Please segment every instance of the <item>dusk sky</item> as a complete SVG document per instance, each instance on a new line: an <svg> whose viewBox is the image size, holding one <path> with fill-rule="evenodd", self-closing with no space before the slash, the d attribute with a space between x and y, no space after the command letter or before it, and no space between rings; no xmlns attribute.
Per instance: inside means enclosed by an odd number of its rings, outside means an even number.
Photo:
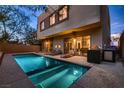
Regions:
<svg viewBox="0 0 124 93"><path fill-rule="evenodd" d="M111 21L110 20L111 24L111 33L116 33L124 31L124 5L111 5L112 6L109 6L110 15L110 19Z"/></svg>
<svg viewBox="0 0 124 93"><path fill-rule="evenodd" d="M123 31L124 29L124 5L111 5L109 6L110 16L111 29L111 33L119 33ZM37 18L32 17L32 20L31 25L36 28L37 26ZM38 12L37 15L41 14L42 10L41 12Z"/></svg>

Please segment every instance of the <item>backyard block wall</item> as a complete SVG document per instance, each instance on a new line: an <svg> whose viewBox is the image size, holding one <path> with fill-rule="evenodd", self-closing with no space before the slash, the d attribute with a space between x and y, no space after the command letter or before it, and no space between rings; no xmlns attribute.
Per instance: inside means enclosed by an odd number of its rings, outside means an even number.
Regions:
<svg viewBox="0 0 124 93"><path fill-rule="evenodd" d="M120 38L120 55L121 53L120 57L121 56L124 62L124 32L123 32Z"/></svg>
<svg viewBox="0 0 124 93"><path fill-rule="evenodd" d="M122 57L124 61L124 33L123 31L122 42Z"/></svg>
<svg viewBox="0 0 124 93"><path fill-rule="evenodd" d="M0 52L1 50L1 43L0 45Z"/></svg>
<svg viewBox="0 0 124 93"><path fill-rule="evenodd" d="M0 51L3 51L5 53L16 53L29 52L39 52L40 50L40 46L38 45L30 45L16 44L2 43L0 43Z"/></svg>

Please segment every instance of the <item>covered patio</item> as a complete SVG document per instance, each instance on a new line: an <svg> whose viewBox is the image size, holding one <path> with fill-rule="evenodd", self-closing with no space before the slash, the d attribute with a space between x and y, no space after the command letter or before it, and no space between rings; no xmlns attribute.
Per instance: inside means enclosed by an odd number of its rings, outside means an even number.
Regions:
<svg viewBox="0 0 124 93"><path fill-rule="evenodd" d="M95 23L84 26L79 27L66 30L62 31L63 32L59 32L53 33L52 31L52 35L43 36L41 39L41 51L44 52L51 52L55 50L56 52L56 50L60 50L61 52L65 54L69 53L73 51L75 55L85 56L87 55L87 51L93 47L95 45L99 45L97 46L102 47L101 40L101 31L100 26L101 28L101 24L102 23L98 22L96 23Z"/></svg>

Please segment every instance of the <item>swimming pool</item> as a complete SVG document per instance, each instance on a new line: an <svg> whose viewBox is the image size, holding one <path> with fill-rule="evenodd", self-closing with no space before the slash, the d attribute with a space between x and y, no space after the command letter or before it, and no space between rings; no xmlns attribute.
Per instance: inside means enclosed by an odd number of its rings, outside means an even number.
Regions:
<svg viewBox="0 0 124 93"><path fill-rule="evenodd" d="M14 57L17 63L21 68L27 75L29 79L30 80L31 80L34 85L39 88L65 88L69 87L78 79L85 73L87 72L89 68L88 67L84 67L76 64L67 63L67 62L54 59L47 57L42 56L34 54L16 54L18 55L14 55Z"/></svg>

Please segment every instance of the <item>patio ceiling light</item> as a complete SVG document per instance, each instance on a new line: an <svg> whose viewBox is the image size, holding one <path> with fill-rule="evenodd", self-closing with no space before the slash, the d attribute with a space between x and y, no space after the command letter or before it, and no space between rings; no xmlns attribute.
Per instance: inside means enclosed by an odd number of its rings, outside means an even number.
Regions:
<svg viewBox="0 0 124 93"><path fill-rule="evenodd" d="M76 39L74 37L73 40L74 44L76 41Z"/></svg>

